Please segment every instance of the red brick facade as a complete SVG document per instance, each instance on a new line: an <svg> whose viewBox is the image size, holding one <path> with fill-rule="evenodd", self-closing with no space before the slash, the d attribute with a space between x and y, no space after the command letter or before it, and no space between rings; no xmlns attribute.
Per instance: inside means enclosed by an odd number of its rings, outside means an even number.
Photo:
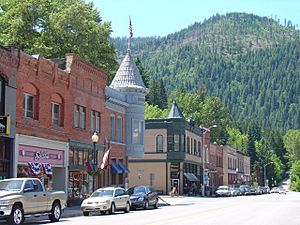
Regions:
<svg viewBox="0 0 300 225"><path fill-rule="evenodd" d="M90 127L90 112L92 109L97 111L104 115L104 110L105 94L104 94L106 78L106 74L101 70L89 63L84 61L75 55L70 54L66 56L67 60L67 72L58 68L59 65L50 60L42 58L38 59L21 52L19 69L17 79L17 113L16 117L17 125L17 133L42 137L48 139L67 141L70 139L89 142L91 141L91 136L93 132ZM33 88L39 97L36 103L36 115L35 119L27 118L24 117L24 108L23 104L24 98L24 92L34 92ZM62 105L61 126L53 126L51 123L51 105L52 99L58 95L62 99ZM84 106L86 110L85 125L85 129L74 128L74 104ZM101 125L104 125L104 117L101 115ZM100 143L103 142L103 134L100 138Z"/></svg>

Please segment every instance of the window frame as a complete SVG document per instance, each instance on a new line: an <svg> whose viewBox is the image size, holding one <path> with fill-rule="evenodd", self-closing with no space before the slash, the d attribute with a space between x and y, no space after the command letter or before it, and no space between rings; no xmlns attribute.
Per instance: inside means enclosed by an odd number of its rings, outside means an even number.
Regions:
<svg viewBox="0 0 300 225"><path fill-rule="evenodd" d="M24 92L23 97L23 101L24 117L27 118L35 119L35 96L31 94ZM31 116L27 114L31 112L30 111L28 106L28 102L30 98L32 99L32 103Z"/></svg>
<svg viewBox="0 0 300 225"><path fill-rule="evenodd" d="M159 153L163 152L163 144L164 140L163 135L160 134L156 136L156 152ZM159 138L160 139L161 137L161 144L160 142Z"/></svg>

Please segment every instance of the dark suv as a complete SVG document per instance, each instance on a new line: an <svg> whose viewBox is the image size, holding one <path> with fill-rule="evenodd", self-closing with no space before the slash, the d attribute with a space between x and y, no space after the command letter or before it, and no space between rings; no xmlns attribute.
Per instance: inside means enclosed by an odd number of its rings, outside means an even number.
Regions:
<svg viewBox="0 0 300 225"><path fill-rule="evenodd" d="M151 206L153 206L155 209L158 208L158 194L149 186L143 185L141 186L136 186L132 187L127 190L127 194L130 195L131 205L131 209L141 208L146 209L147 209Z"/></svg>

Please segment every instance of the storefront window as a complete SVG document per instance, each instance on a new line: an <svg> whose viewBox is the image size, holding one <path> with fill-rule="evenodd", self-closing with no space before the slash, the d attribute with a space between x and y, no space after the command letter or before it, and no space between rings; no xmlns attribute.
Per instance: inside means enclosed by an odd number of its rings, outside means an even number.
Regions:
<svg viewBox="0 0 300 225"><path fill-rule="evenodd" d="M69 176L68 195L69 199L82 199L86 198L88 193L89 193L89 188L88 183L89 185L88 178L88 174L84 171L71 171L69 172Z"/></svg>

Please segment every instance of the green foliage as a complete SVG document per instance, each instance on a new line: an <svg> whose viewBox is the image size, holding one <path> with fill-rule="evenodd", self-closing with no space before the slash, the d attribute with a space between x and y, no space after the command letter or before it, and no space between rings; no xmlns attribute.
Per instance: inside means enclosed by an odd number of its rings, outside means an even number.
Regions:
<svg viewBox="0 0 300 225"><path fill-rule="evenodd" d="M300 107L299 97L300 77L299 73L300 69L300 31L295 29L293 25L289 23L283 26L273 19L242 13L230 13L221 16L217 15L200 23L196 23L188 28L164 37L152 37L132 39L132 51L139 56L154 79L158 80L162 77L168 94L177 89L183 92L197 91L200 85L204 88L209 96L218 96L238 124L247 123L249 119L255 119L261 128L277 128L283 131L290 129L299 129ZM126 40L118 38L113 40L117 47L122 53L126 48Z"/></svg>
<svg viewBox="0 0 300 225"><path fill-rule="evenodd" d="M145 119L150 119L163 118L167 118L168 114L168 110L166 109L161 109L156 105L151 105L146 102L145 105L146 106L145 113Z"/></svg>
<svg viewBox="0 0 300 225"><path fill-rule="evenodd" d="M15 45L19 47L28 54L38 54L47 58L62 58L67 53L76 53L82 58L109 72L111 76L115 72L117 65L114 46L108 42L112 30L109 22L101 22L100 12L95 9L92 3L86 3L82 0L50 0L14 0L6 1L0 0L0 44L6 46L11 45Z"/></svg>
<svg viewBox="0 0 300 225"><path fill-rule="evenodd" d="M145 86L148 87L149 85L149 71L145 69L145 68L142 63L139 57L138 56L135 62L138 69L140 73L140 75L141 75Z"/></svg>
<svg viewBox="0 0 300 225"><path fill-rule="evenodd" d="M248 137L246 135L242 134L240 130L236 128L227 127L228 138L227 143L228 145L245 153L246 153L246 149L248 141Z"/></svg>
<svg viewBox="0 0 300 225"><path fill-rule="evenodd" d="M288 157L291 162L300 160L300 130L288 130L286 134L284 135L283 139L284 145L288 153Z"/></svg>
<svg viewBox="0 0 300 225"><path fill-rule="evenodd" d="M297 191L300 192L300 161L298 160L299 161L294 161L292 165L291 174L290 176L291 184L290 186L293 191Z"/></svg>

